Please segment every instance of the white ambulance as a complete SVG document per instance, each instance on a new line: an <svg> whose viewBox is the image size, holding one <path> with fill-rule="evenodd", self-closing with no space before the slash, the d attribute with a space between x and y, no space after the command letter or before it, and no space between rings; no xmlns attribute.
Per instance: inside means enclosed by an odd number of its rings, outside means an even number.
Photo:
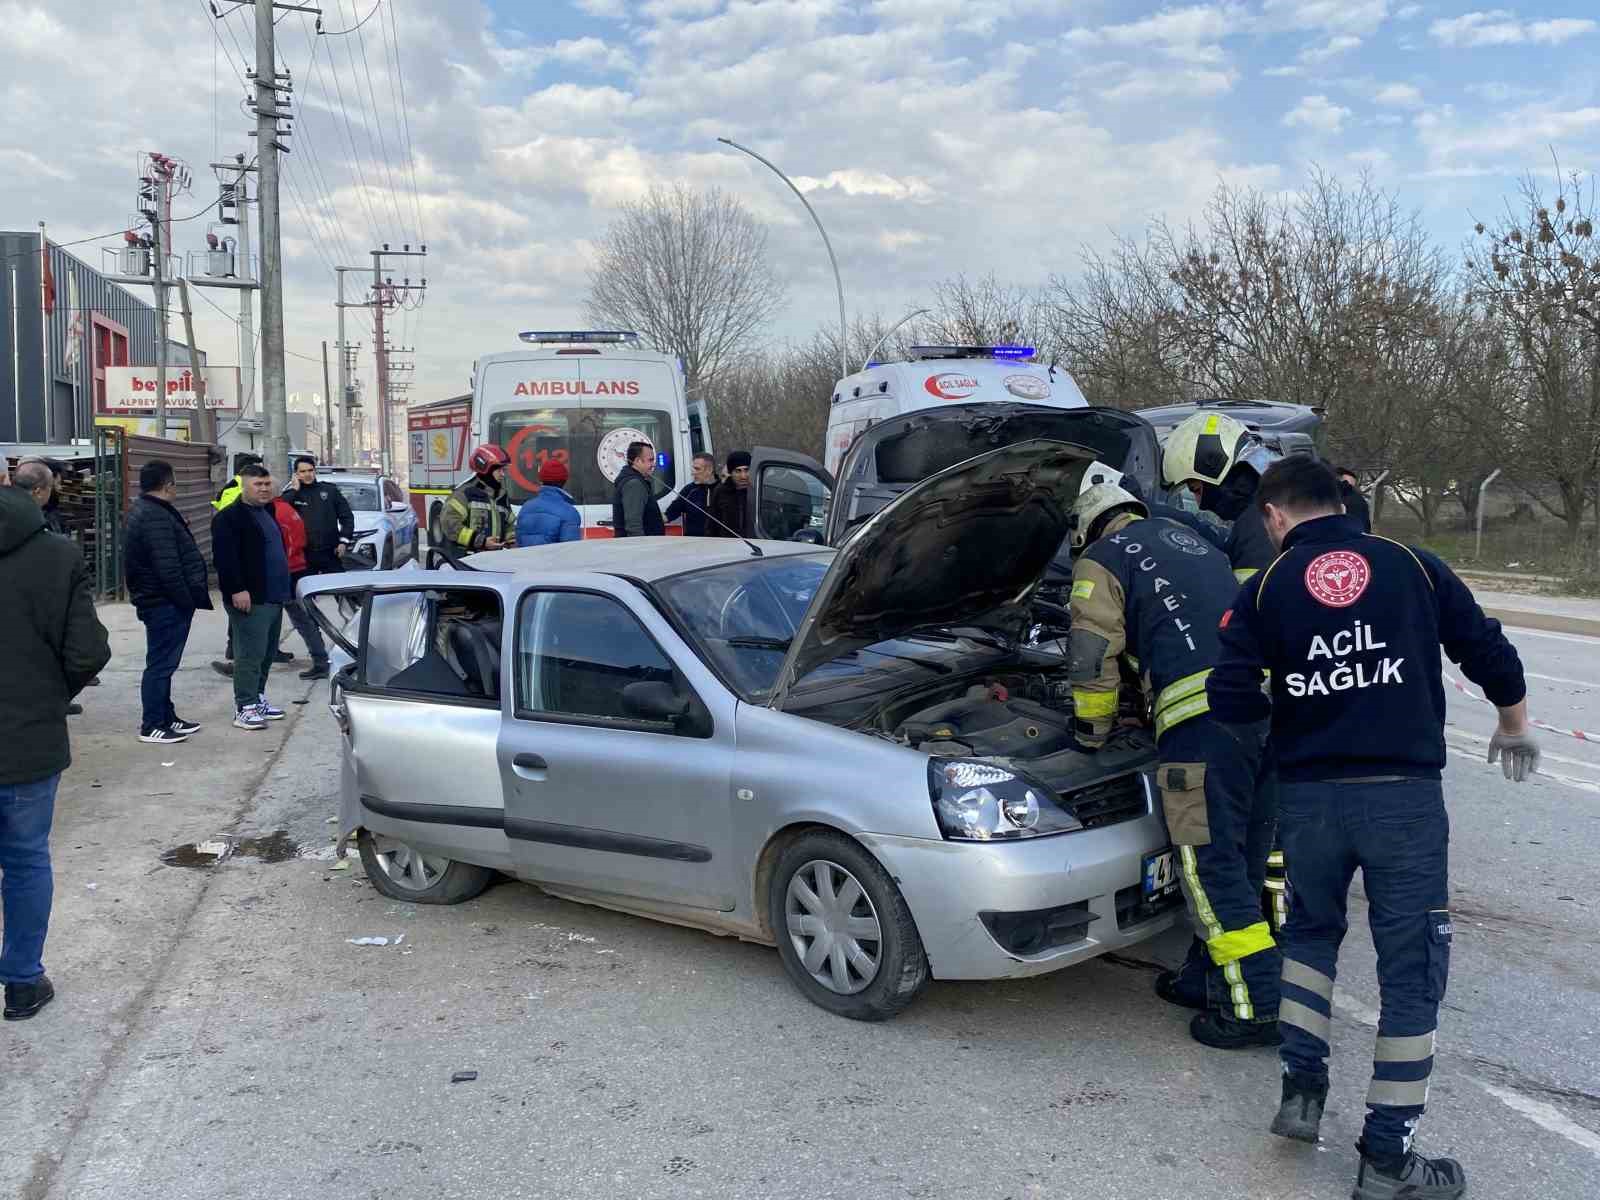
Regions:
<svg viewBox="0 0 1600 1200"><path fill-rule="evenodd" d="M912 346L907 360L872 363L837 383L832 397L825 449L825 468L834 475L846 451L858 435L877 421L915 411L948 405L1000 401L1061 408L1087 408L1087 403L1075 382L1065 370L1033 361L1034 349L1024 346Z"/></svg>
<svg viewBox="0 0 1600 1200"><path fill-rule="evenodd" d="M439 429L412 429L412 458L431 468L436 456L449 463L444 473L428 468L423 490L414 476L412 492L425 494L430 541L436 537L438 509L451 488L466 478L465 461L473 446L491 442L504 448L512 460L506 478L514 507L537 490L539 468L552 459L568 466L568 490L583 515L585 537L611 537L613 485L631 442L648 441L655 447L657 492L688 482L692 454L711 451L709 429L699 405L687 400L681 363L676 357L640 348L638 334L621 331L528 331L518 335L528 348L484 355L474 363L470 407L460 413L461 399L412 410L419 422L435 421Z"/></svg>

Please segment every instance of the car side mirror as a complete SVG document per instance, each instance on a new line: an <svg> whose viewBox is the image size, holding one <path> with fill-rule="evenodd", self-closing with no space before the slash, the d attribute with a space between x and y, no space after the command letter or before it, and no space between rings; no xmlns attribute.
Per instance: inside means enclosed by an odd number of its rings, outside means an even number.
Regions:
<svg viewBox="0 0 1600 1200"><path fill-rule="evenodd" d="M631 715L642 719L676 724L690 713L690 701L669 683L660 681L636 681L625 686L622 691L623 709Z"/></svg>
<svg viewBox="0 0 1600 1200"><path fill-rule="evenodd" d="M821 531L814 528L808 527L797 530L791 535L789 540L820 546L824 544L824 539Z"/></svg>
<svg viewBox="0 0 1600 1200"><path fill-rule="evenodd" d="M388 505L388 511L391 513L404 513L410 506L404 501L391 501Z"/></svg>

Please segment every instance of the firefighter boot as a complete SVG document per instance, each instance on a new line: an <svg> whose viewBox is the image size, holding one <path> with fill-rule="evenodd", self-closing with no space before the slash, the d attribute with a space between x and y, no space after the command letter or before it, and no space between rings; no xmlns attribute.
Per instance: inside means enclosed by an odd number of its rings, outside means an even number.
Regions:
<svg viewBox="0 0 1600 1200"><path fill-rule="evenodd" d="M1279 1136L1314 1144L1318 1141L1320 1121L1323 1115L1328 1089L1328 1079L1316 1079L1291 1073L1286 1070L1282 1079L1282 1093L1280 1107L1271 1125L1271 1132Z"/></svg>
<svg viewBox="0 0 1600 1200"><path fill-rule="evenodd" d="M1429 1159L1411 1152L1394 1159L1372 1158L1363 1150L1352 1200L1456 1200L1466 1192L1465 1174L1459 1163L1449 1158Z"/></svg>
<svg viewBox="0 0 1600 1200"><path fill-rule="evenodd" d="M1191 1020L1190 1029L1193 1039L1208 1047L1227 1050L1260 1047L1277 1047L1282 1041L1276 1017L1265 1020L1241 1020L1216 1010L1199 1013Z"/></svg>

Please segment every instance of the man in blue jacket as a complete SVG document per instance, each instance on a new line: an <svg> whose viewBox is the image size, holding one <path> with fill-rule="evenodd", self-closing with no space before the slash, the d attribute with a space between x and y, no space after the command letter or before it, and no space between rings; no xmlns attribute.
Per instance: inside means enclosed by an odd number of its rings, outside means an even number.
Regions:
<svg viewBox="0 0 1600 1200"><path fill-rule="evenodd" d="M1362 873L1377 961L1381 1011L1354 1200L1454 1200L1465 1192L1465 1173L1454 1159L1428 1159L1412 1152L1412 1136L1427 1104L1438 1012L1448 976L1452 930L1447 885L1448 822L1440 778L1446 755L1440 645L1499 710L1499 725L1487 749L1490 763L1503 756L1506 779L1522 780L1536 769L1540 751L1528 725L1523 670L1517 652L1450 569L1434 555L1362 531L1343 509L1338 482L1324 463L1294 455L1269 467L1255 499L1279 558L1247 580L1220 625L1221 660L1206 681L1211 717L1228 726L1244 726L1270 717L1281 783L1279 825L1289 873L1290 913L1281 937L1282 1100L1272 1132L1315 1144L1327 1094L1331 1009L1338 953L1347 925L1347 893L1357 867ZM1270 672L1271 699L1261 688L1263 671Z"/></svg>
<svg viewBox="0 0 1600 1200"><path fill-rule="evenodd" d="M517 520L517 547L582 540L582 517L565 488L570 475L565 464L552 459L542 465L538 474L540 489L536 496L522 505Z"/></svg>
<svg viewBox="0 0 1600 1200"><path fill-rule="evenodd" d="M283 538L272 512L273 488L269 471L262 464L251 464L240 470L241 491L236 502L221 510L213 522L213 559L234 642L236 656L233 677L236 713L234 727L250 731L265 730L267 722L284 719L284 711L268 703L265 693L266 683L279 637L283 605L293 598L292 581Z"/></svg>

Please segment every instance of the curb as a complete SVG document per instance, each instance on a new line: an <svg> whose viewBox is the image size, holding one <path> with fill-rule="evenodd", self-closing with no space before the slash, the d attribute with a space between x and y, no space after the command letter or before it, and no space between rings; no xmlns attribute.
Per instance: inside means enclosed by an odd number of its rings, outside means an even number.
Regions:
<svg viewBox="0 0 1600 1200"><path fill-rule="evenodd" d="M1483 611L1489 616L1498 619L1506 626L1520 628L1600 637L1600 619L1506 609L1485 606Z"/></svg>

